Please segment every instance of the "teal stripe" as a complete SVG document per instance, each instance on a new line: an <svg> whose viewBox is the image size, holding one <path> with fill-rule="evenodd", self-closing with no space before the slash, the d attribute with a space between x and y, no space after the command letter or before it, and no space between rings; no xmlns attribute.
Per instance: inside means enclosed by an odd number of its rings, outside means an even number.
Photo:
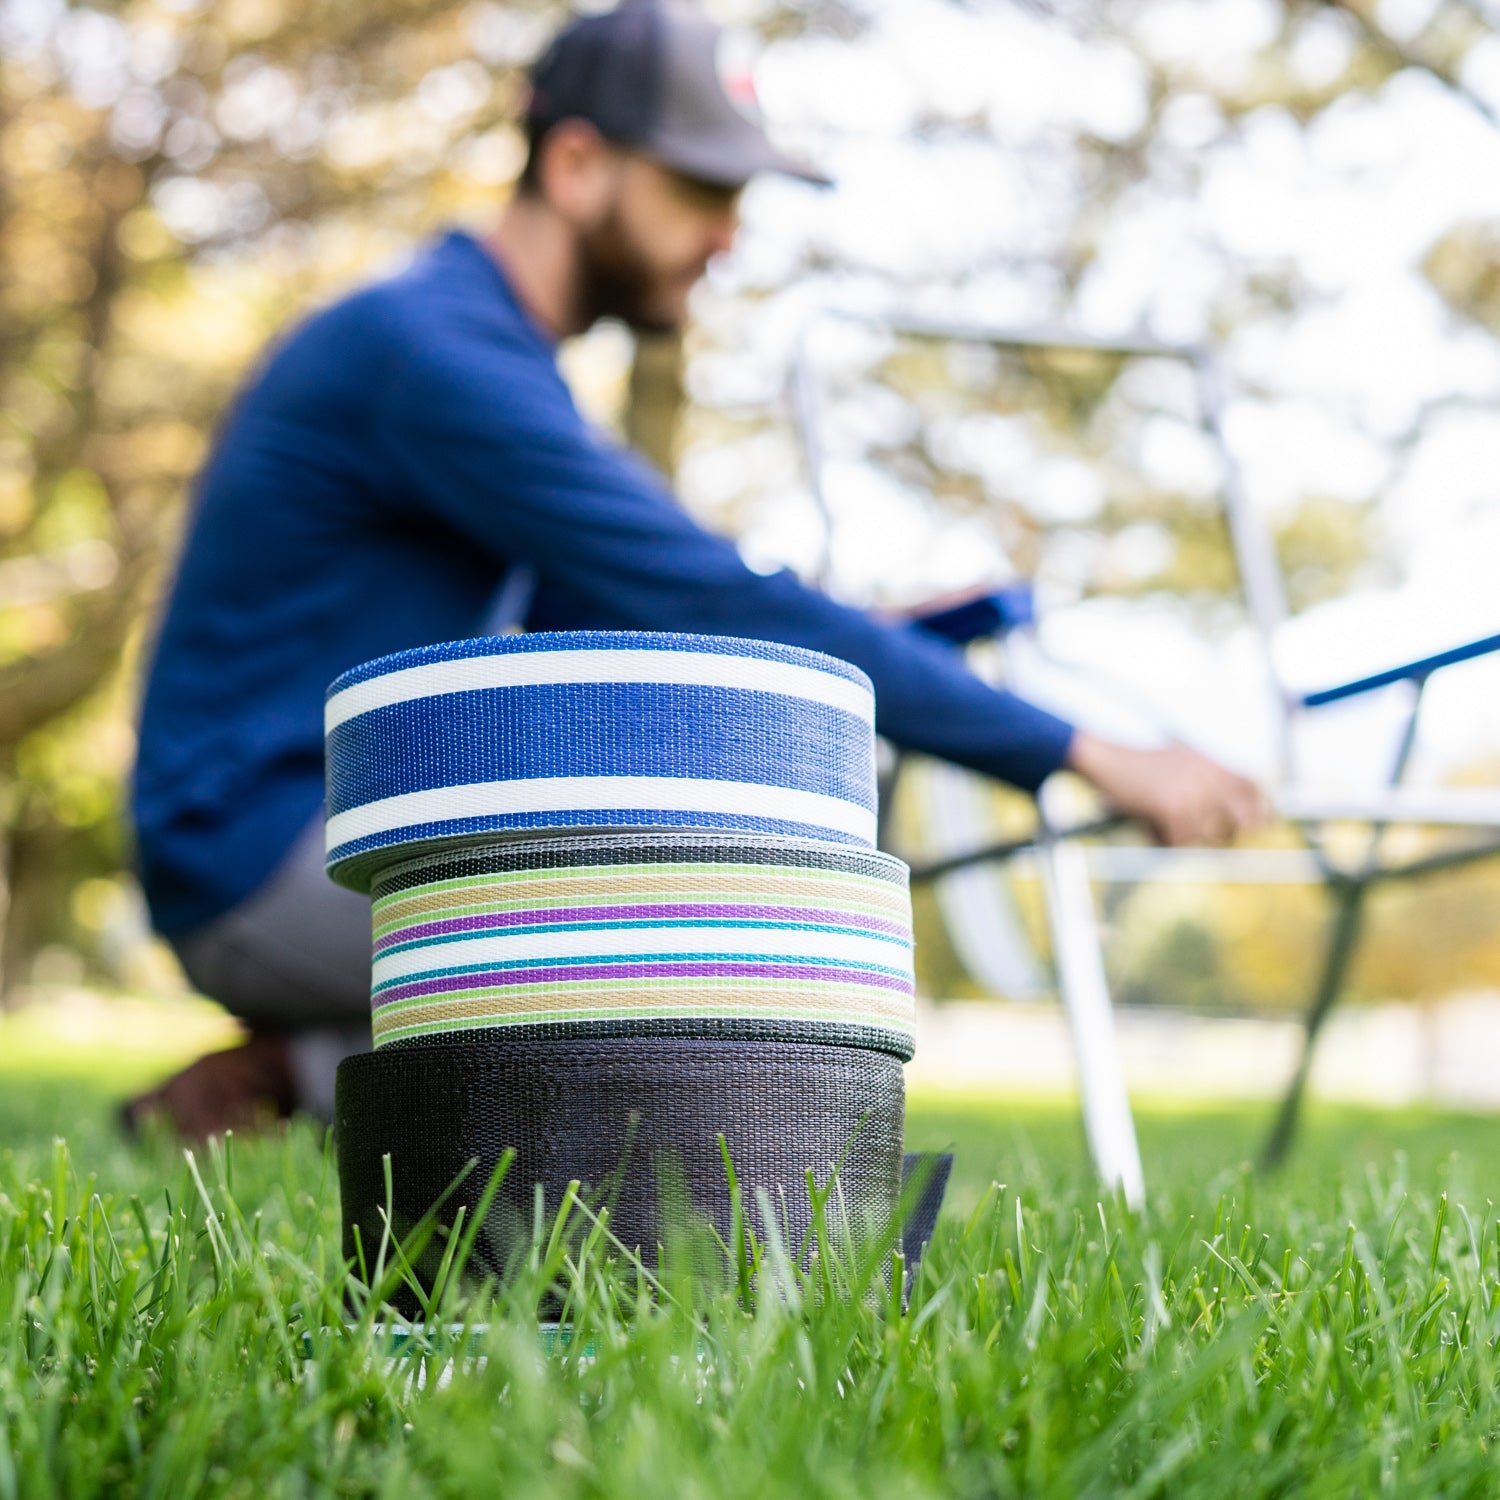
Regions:
<svg viewBox="0 0 1500 1500"><path fill-rule="evenodd" d="M512 936L599 930L602 924L610 931L693 928L795 931L800 932L847 936L909 946L910 937L826 924L695 918L691 919L658 919L599 922L548 923L518 927L468 930L464 932L408 941L383 947L376 959L415 948L428 947L497 935Z"/></svg>
<svg viewBox="0 0 1500 1500"><path fill-rule="evenodd" d="M612 964L735 962L813 966L866 972L899 979L912 979L911 965L899 968L840 958L736 953L679 953L660 954L592 955L515 959L427 969L385 980L372 986L372 995L393 986L437 978L512 969Z"/></svg>

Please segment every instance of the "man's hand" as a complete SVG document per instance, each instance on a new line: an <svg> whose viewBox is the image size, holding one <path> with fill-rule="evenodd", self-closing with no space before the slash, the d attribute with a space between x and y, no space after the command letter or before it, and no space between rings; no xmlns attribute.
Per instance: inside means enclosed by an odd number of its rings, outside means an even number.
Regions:
<svg viewBox="0 0 1500 1500"><path fill-rule="evenodd" d="M1264 826L1269 814L1265 797L1255 783L1190 748L1174 743L1160 749L1144 750L1114 744L1078 730L1074 736L1065 764L1093 784L1114 809L1145 821L1156 840L1168 846L1229 843L1240 834Z"/></svg>

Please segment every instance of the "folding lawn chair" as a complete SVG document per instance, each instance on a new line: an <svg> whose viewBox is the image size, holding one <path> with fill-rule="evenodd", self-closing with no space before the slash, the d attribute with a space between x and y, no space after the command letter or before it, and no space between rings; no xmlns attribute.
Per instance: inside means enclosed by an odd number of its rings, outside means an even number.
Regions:
<svg viewBox="0 0 1500 1500"><path fill-rule="evenodd" d="M1366 895L1379 883L1437 872L1500 852L1500 788L1419 790L1405 785L1426 685L1434 673L1500 649L1500 635L1490 635L1313 692L1294 690L1280 674L1278 646L1289 616L1275 553L1249 502L1234 453L1224 439L1222 402L1212 358L1202 349L1144 340L1097 341L1048 330L1022 331L970 323L828 311L805 326L792 367L792 397L814 498L824 518L831 560L836 519L826 486L825 391L811 345L818 325L839 320L891 338L977 346L1018 355L1055 354L1170 362L1190 372L1197 399L1197 422L1219 460L1223 519L1264 670L1266 707L1274 738L1273 803L1279 815L1299 829L1308 853L1275 865L1276 851L1209 851L1195 857L1220 879L1319 879L1328 894L1331 914L1322 961L1305 1015L1302 1052L1264 1151L1267 1165L1281 1160L1291 1142L1318 1034L1342 991L1358 946ZM1020 857L1033 861L1041 879L1058 988L1070 1022L1089 1147L1102 1180L1137 1205L1145 1195L1140 1156L1119 1058L1090 875L1131 880L1170 874L1181 853L1150 848L1088 847L1083 841L1119 824L1117 817L1070 815L1056 777L1037 796L1035 827L1020 837L975 845L975 810L988 795L982 778L944 767L933 792L933 770L925 766L924 848L907 852L916 881L934 881L944 921L969 972L1005 994L1036 988L1036 976L998 865ZM1409 695L1389 775L1375 790L1329 792L1306 779L1296 749L1299 727L1323 708L1395 688ZM916 624L962 647L981 641L1036 642L1037 604L1028 584L1019 584L917 617ZM1399 823L1446 829L1448 842L1413 858L1387 857L1386 830ZM1363 828L1358 857L1339 857L1329 831L1347 823ZM906 767L898 757L883 787L885 806Z"/></svg>

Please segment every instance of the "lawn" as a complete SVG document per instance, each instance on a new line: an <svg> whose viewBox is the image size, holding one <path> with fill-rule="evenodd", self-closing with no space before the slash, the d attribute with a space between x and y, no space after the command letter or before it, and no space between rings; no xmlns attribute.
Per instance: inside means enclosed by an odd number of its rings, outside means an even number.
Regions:
<svg viewBox="0 0 1500 1500"><path fill-rule="evenodd" d="M371 1313L344 1332L336 1183L320 1136L310 1127L186 1159L165 1140L127 1146L111 1125L121 1079L97 1058L0 1056L0 1268L10 1309L0 1328L0 1496L484 1496L995 1496L1493 1494L1500 1486L1497 1336L1500 1332L1500 1123L1470 1117L1316 1111L1292 1169L1265 1180L1245 1166L1264 1121L1260 1112L1143 1111L1142 1136L1153 1199L1138 1218L1098 1196L1085 1167L1075 1114L1059 1103L916 1099L911 1143L958 1147L952 1199L907 1310L891 1298L882 1269L836 1257L801 1279L767 1247L757 1296L703 1274L612 1264L596 1231L592 1248L544 1247L499 1304L454 1302L445 1312L488 1327L456 1342L463 1361L391 1359ZM531 1309L547 1283L568 1296L573 1342L543 1351Z"/></svg>

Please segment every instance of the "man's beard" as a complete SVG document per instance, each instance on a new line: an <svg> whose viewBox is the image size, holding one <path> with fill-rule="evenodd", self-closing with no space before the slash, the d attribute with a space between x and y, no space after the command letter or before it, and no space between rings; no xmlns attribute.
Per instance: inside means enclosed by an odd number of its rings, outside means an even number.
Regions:
<svg viewBox="0 0 1500 1500"><path fill-rule="evenodd" d="M603 317L617 318L639 333L674 333L679 325L676 318L653 306L653 297L660 289L659 278L625 227L616 204L602 222L579 237L578 302L586 327Z"/></svg>

